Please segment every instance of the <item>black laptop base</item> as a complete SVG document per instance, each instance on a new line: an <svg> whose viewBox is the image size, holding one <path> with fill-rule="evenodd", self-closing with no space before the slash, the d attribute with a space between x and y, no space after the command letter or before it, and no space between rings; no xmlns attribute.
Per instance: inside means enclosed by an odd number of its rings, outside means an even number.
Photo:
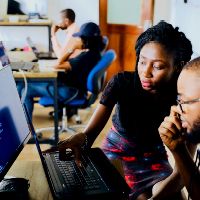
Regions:
<svg viewBox="0 0 200 200"><path fill-rule="evenodd" d="M70 180L64 180L63 174L58 167L56 163L56 159L58 156L58 152L48 154L44 155L44 159L46 164L45 171L47 179L49 183L52 194L55 199L78 199L82 198L87 199L107 199L122 198L127 197L130 192L130 188L122 177L116 169L110 162L100 148L92 148L83 153L83 157L89 157L92 162L93 168L87 164L83 167L87 168L91 168L94 177L97 181L92 185L97 185L97 188L93 187L93 189L85 189L80 190L77 185L71 190L68 185ZM67 189L64 192L63 187ZM57 172L58 176L54 176ZM52 167L46 167L50 165ZM55 180L49 180L53 178ZM53 184L57 182L59 184ZM51 159L48 158L50 155ZM71 161L74 162L76 161Z"/></svg>

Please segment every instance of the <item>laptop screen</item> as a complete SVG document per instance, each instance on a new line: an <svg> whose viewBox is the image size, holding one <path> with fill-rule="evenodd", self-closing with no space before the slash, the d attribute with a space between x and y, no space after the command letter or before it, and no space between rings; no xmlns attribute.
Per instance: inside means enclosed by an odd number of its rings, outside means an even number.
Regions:
<svg viewBox="0 0 200 200"><path fill-rule="evenodd" d="M35 54L38 54L38 52L31 39L28 37L27 40L30 46Z"/></svg>
<svg viewBox="0 0 200 200"><path fill-rule="evenodd" d="M10 66L6 66L0 70L0 96L3 98L0 98L0 181L1 181L19 154L30 137L30 133L25 116L20 100L18 93L13 75Z"/></svg>
<svg viewBox="0 0 200 200"><path fill-rule="evenodd" d="M1 61L3 66L5 66L9 64L10 64L10 62L7 54L4 46L2 41L0 41L0 61Z"/></svg>

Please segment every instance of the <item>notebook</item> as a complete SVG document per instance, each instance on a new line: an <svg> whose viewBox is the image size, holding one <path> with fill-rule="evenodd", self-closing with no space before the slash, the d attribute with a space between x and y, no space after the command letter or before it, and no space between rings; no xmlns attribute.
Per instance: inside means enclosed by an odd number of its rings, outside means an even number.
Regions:
<svg viewBox="0 0 200 200"><path fill-rule="evenodd" d="M26 144L31 136L28 125L27 124L26 119L20 100L18 93L13 75L10 66L6 66L0 70L0 95L4 98L0 98L0 181L2 180Z"/></svg>
<svg viewBox="0 0 200 200"><path fill-rule="evenodd" d="M56 152L44 154L41 151L37 137L34 128L27 111L25 104L24 103L24 108L27 119L29 125L37 147L38 151L45 173L52 194L55 199L97 199L127 197L130 192L130 188L125 181L100 148L92 148L88 150L83 151L81 158L81 163L83 167L79 168L75 160L69 161L61 161L59 158L59 152Z"/></svg>
<svg viewBox="0 0 200 200"><path fill-rule="evenodd" d="M64 72L66 71L63 69L55 69L54 67L57 62L57 60L38 60L39 71L44 72L61 71Z"/></svg>
<svg viewBox="0 0 200 200"><path fill-rule="evenodd" d="M52 52L38 52L38 51L30 38L29 36L27 39L27 40L34 53L38 59L57 59L56 55Z"/></svg>
<svg viewBox="0 0 200 200"><path fill-rule="evenodd" d="M35 65L35 63L33 62L10 62L9 58L7 54L4 46L2 41L0 41L0 60L2 64L3 68L4 67L8 65L10 65L13 71L19 71L19 69L26 71L28 71L32 70Z"/></svg>

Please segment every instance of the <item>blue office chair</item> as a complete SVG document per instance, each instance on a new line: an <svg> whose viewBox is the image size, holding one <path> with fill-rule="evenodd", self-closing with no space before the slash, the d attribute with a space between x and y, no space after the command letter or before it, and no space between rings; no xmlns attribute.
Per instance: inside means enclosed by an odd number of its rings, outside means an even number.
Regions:
<svg viewBox="0 0 200 200"><path fill-rule="evenodd" d="M68 126L67 123L67 109L70 108L77 109L76 121L80 123L80 117L78 114L78 110L79 108L83 109L90 108L90 107L96 100L104 85L107 72L106 71L108 68L116 58L116 54L114 50L110 49L111 50L106 51L100 60L97 64L91 71L88 76L87 81L87 89L91 94L88 99L86 94L82 99L78 95L78 89L76 88L70 88L75 90L76 92L74 96L70 99L66 101L63 99L58 99L58 103L60 108L62 108L63 112L62 121L62 125L57 129L59 129L59 133L64 132L68 132L73 134L77 132L72 129L75 128L83 128L86 126L84 125L78 125ZM51 97L50 97L45 96L40 99L38 103L43 106L46 107L53 106L54 104L53 96ZM53 130L56 128L54 127L46 127L48 128L44 128L38 129L37 128L36 133L40 133L41 131L48 130Z"/></svg>
<svg viewBox="0 0 200 200"><path fill-rule="evenodd" d="M100 56L103 56L108 46L109 41L107 37L108 36L103 36L103 41L105 45L104 49L102 50L100 54L102 55Z"/></svg>

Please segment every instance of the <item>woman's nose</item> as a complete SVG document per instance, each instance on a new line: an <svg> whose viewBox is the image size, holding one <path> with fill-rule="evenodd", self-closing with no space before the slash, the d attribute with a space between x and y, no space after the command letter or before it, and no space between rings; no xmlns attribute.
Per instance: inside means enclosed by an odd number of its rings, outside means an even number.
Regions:
<svg viewBox="0 0 200 200"><path fill-rule="evenodd" d="M152 75L151 69L151 65L149 64L147 64L144 69L142 75L147 78L151 77Z"/></svg>

